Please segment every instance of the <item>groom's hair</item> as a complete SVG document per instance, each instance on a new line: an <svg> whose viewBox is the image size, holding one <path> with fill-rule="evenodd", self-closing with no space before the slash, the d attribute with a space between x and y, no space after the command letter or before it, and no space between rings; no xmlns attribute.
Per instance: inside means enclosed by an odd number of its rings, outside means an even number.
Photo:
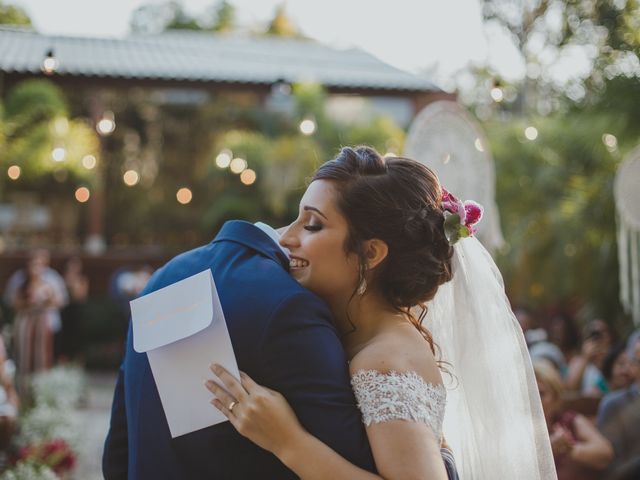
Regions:
<svg viewBox="0 0 640 480"><path fill-rule="evenodd" d="M337 193L337 207L346 218L349 228L349 234L344 249L349 253L354 252L359 256L361 273L367 264L362 245L364 241L375 238L384 241L388 247L388 256L373 271L371 286L377 289L395 309L410 314L411 308L425 303L433 298L439 286L452 278L451 258L454 250L446 238L444 228L444 213L441 206L442 190L436 174L421 163L407 158L395 157L383 157L373 148L366 146L344 147L335 158L322 165L313 176L312 181L319 180L332 181ZM418 327L420 321L414 318Z"/></svg>

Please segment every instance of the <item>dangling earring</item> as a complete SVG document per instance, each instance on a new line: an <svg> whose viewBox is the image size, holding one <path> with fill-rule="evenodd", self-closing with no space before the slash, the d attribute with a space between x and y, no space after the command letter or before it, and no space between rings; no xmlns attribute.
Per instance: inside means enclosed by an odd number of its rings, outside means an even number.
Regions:
<svg viewBox="0 0 640 480"><path fill-rule="evenodd" d="M367 283L365 278L363 277L359 285L357 290L357 294L361 296L366 292L367 287Z"/></svg>
<svg viewBox="0 0 640 480"><path fill-rule="evenodd" d="M357 289L357 293L360 297L361 296L365 294L367 288L367 284L366 279L364 275L364 270L366 269L361 269L360 276L360 281L359 285Z"/></svg>

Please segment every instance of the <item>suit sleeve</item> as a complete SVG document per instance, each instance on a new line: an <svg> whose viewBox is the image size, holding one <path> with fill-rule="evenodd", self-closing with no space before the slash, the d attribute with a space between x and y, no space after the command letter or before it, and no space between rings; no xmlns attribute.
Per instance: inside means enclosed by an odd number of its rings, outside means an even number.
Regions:
<svg viewBox="0 0 640 480"><path fill-rule="evenodd" d="M102 461L102 469L105 480L109 480L126 479L128 472L128 442L127 421L125 408L124 385L124 360L120 367L113 399L109 432L108 433L105 442Z"/></svg>
<svg viewBox="0 0 640 480"><path fill-rule="evenodd" d="M330 313L326 305L311 294L300 293L286 299L277 307L271 316L263 339L260 360L260 379L265 385L282 393L290 403L302 425L311 433L351 462L370 471L375 471L373 460L364 429L351 387L346 356L332 323Z"/></svg>

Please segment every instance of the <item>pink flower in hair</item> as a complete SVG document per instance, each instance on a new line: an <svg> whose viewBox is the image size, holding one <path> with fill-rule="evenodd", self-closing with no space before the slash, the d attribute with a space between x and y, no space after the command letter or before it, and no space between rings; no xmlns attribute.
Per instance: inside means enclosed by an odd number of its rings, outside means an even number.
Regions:
<svg viewBox="0 0 640 480"><path fill-rule="evenodd" d="M473 236L476 232L475 226L481 219L483 215L483 207L479 204L470 200L463 202L450 193L446 189L442 188L442 209L444 210L445 220L444 227L446 237L452 245L462 238Z"/></svg>
<svg viewBox="0 0 640 480"><path fill-rule="evenodd" d="M462 224L464 224L466 217L466 212L464 204L452 194L446 190L447 189L442 188L443 193L442 202L442 209L451 213L459 216Z"/></svg>
<svg viewBox="0 0 640 480"><path fill-rule="evenodd" d="M477 224L481 219L483 215L483 207L479 204L471 200L464 201L464 207L466 214L465 225L471 227Z"/></svg>

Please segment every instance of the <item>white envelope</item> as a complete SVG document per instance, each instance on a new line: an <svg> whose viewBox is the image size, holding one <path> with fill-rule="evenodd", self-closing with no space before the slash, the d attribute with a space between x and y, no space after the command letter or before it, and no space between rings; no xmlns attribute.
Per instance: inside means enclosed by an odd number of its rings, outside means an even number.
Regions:
<svg viewBox="0 0 640 480"><path fill-rule="evenodd" d="M215 378L208 366L213 362L221 364L235 377L239 378L238 368L221 306L211 271L207 270L129 302L131 306L134 351L141 353L146 352L169 426L173 438L226 421L226 417L208 402L214 397L204 386L204 379Z"/></svg>

